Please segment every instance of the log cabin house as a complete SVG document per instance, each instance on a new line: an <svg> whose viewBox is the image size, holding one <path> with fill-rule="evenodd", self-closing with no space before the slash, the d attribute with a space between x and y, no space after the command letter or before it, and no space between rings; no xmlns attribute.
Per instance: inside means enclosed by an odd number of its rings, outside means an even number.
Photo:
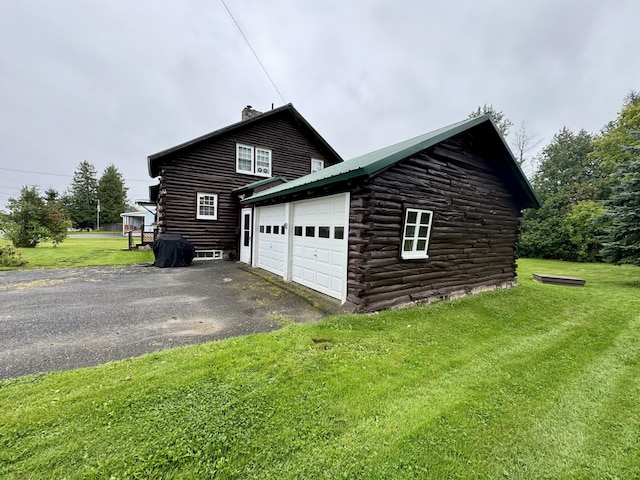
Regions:
<svg viewBox="0 0 640 480"><path fill-rule="evenodd" d="M342 162L341 158L290 103L264 113L256 111L249 106L242 111L242 121L149 156L148 171L152 178L158 177L158 184L150 188L150 197L157 205L157 233L181 234L196 247L196 257L239 259L248 263L251 259L252 206L240 206L240 199L266 188L303 176L317 170Z"/></svg>
<svg viewBox="0 0 640 480"><path fill-rule="evenodd" d="M443 298L452 298L484 290L515 286L519 221L522 209L540 206L536 195L491 118L485 115L464 121L341 163L249 195L240 202L244 207L254 207L250 264L354 305L355 310L365 312Z"/></svg>

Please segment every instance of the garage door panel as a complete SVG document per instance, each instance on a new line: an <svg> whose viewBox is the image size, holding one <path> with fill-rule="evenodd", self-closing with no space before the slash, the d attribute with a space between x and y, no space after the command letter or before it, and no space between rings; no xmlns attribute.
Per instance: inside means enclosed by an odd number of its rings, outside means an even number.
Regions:
<svg viewBox="0 0 640 480"><path fill-rule="evenodd" d="M292 241L292 280L336 298L342 299L343 292L346 279L344 263L346 257L347 239L335 239L335 227L346 229L345 221L346 195L342 194L329 197L292 203L293 212L292 219L293 226L303 232L305 236L293 236ZM306 236L307 230L313 230L314 236Z"/></svg>
<svg viewBox="0 0 640 480"><path fill-rule="evenodd" d="M287 236L283 234L282 225L286 224L285 215L285 205L274 205L276 206L260 207L257 209L258 227L258 266L277 275L284 275L286 260L285 256L286 250L286 242Z"/></svg>

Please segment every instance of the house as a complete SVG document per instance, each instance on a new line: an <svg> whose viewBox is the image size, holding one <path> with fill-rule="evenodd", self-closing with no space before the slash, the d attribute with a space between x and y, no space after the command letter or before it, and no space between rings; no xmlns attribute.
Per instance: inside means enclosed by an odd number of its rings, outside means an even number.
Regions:
<svg viewBox="0 0 640 480"><path fill-rule="evenodd" d="M241 259L246 262L251 262L251 236L253 208L249 205L241 208L240 200L262 190L306 175L314 171L340 163L342 159L333 149L290 103L262 114L248 106L242 111L242 121L149 156L148 169L151 177L159 177L159 183L150 189L152 200L157 202L157 233L181 234L195 246L197 257Z"/></svg>
<svg viewBox="0 0 640 480"><path fill-rule="evenodd" d="M358 311L372 311L440 298L450 298L479 291L515 285L519 221L522 209L541 206L535 193L490 117L485 114L335 165L288 182L257 192L243 199L241 204L255 207L251 264L345 302L351 302Z"/></svg>
<svg viewBox="0 0 640 480"><path fill-rule="evenodd" d="M121 214L120 215L122 219L122 228L123 236L125 236L131 231L143 231L151 234L155 228L156 218L155 220L156 207L155 203L147 202L136 202L136 210L128 211Z"/></svg>

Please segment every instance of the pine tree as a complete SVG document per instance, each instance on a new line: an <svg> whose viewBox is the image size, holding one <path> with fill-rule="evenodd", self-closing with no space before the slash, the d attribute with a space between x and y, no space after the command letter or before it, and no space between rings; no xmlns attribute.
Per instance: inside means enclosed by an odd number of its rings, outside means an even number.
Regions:
<svg viewBox="0 0 640 480"><path fill-rule="evenodd" d="M69 215L74 227L82 229L94 228L96 226L97 214L96 210L98 197L97 194L97 188L96 171L94 166L86 161L84 161L79 164L78 168L75 172L67 197L66 203Z"/></svg>
<svg viewBox="0 0 640 480"><path fill-rule="evenodd" d="M114 165L109 165L104 171L98 183L97 189L97 193L100 204L100 213L101 223L119 223L123 220L119 215L126 210L127 204L127 193L128 189L125 186L124 178Z"/></svg>
<svg viewBox="0 0 640 480"><path fill-rule="evenodd" d="M604 218L612 223L603 241L602 257L605 261L611 263L640 265L640 146L633 147L622 147L632 160L621 164L616 176L622 179L620 183L614 187L612 197L604 204L609 208ZM632 135L640 141L640 132L636 131Z"/></svg>
<svg viewBox="0 0 640 480"><path fill-rule="evenodd" d="M39 193L37 187L31 186L23 186L19 198L10 198L8 202L8 213L3 215L0 221L0 228L15 247L28 248L36 247L42 241L51 240L55 244L62 242L66 236L69 223L64 217L60 204L56 201L46 201Z"/></svg>

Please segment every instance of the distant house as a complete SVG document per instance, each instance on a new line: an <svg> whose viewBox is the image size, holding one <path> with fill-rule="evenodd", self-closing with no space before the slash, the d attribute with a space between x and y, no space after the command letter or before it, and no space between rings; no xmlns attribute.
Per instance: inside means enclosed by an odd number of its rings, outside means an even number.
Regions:
<svg viewBox="0 0 640 480"><path fill-rule="evenodd" d="M152 201L157 203L157 233L181 234L195 246L197 256L213 258L234 258L250 263L253 246L253 209L252 205L240 206L240 200L264 189L301 177L310 173L342 162L341 158L292 105L288 104L264 113L259 112L248 106L242 111L242 121L149 156L148 169L151 177L158 177L159 183L150 189Z"/></svg>
<svg viewBox="0 0 640 480"><path fill-rule="evenodd" d="M539 207L539 200L490 117L485 115L455 124L269 188L245 197L241 204L255 209L251 237L251 264L345 302L351 302L358 311L370 311L438 298L449 298L483 290L513 286L516 281L516 252L521 211L529 207Z"/></svg>
<svg viewBox="0 0 640 480"><path fill-rule="evenodd" d="M127 235L131 231L142 231L150 233L154 231L156 223L155 215L156 211L156 207L155 203L147 202L136 202L136 210L124 212L120 215L122 219L122 229L123 235Z"/></svg>

